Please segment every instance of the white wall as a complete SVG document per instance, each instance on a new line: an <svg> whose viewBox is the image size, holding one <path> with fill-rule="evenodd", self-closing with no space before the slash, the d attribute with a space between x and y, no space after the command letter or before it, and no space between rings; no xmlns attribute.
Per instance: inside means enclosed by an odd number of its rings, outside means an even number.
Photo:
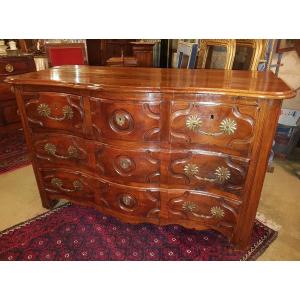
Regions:
<svg viewBox="0 0 300 300"><path fill-rule="evenodd" d="M296 89L300 88L300 58L297 53L296 51L291 51L283 54L283 56L281 62L284 65L280 67L278 77L279 77L285 81L291 88ZM284 100L283 103L283 108L287 108L291 109L300 110L300 90L298 90L297 93L296 97L288 100ZM277 54L275 54L272 61L272 64L276 64L277 60ZM276 71L273 68L272 71Z"/></svg>

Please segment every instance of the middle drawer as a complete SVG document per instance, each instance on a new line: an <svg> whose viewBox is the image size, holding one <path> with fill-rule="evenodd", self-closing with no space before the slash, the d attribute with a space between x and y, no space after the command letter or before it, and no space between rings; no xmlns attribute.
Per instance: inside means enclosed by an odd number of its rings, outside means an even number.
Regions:
<svg viewBox="0 0 300 300"><path fill-rule="evenodd" d="M175 151L170 154L168 184L175 188L192 190L207 191L216 194L232 198L239 198L244 188L249 162L251 160L216 152L211 152L199 150L192 151Z"/></svg>
<svg viewBox="0 0 300 300"><path fill-rule="evenodd" d="M159 185L160 177L160 158L159 151L141 148L135 149L116 147L98 142L84 139L79 137L62 134L53 134L49 133L44 135L36 134L33 137L33 146L36 158L40 168L64 167L73 168L85 171L88 171L109 181L123 184L139 186L150 185L152 186Z"/></svg>

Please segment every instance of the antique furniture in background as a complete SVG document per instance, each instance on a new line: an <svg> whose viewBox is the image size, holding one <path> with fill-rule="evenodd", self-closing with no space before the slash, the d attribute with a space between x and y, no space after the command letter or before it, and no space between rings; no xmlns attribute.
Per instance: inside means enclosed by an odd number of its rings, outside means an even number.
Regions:
<svg viewBox="0 0 300 300"><path fill-rule="evenodd" d="M295 93L280 79L270 72L141 68L116 68L81 66L62 66L34 73L11 77L6 80L14 86L28 146L32 154L34 170L44 208L51 208L58 199L66 199L75 203L92 206L109 215L117 217L125 222L135 223L148 222L156 224L179 224L189 228L202 229L210 228L221 232L239 247L246 247L249 241L259 201L282 100L294 97Z"/></svg>
<svg viewBox="0 0 300 300"><path fill-rule="evenodd" d="M48 57L45 55L35 55L34 58L35 63L36 67L37 72L38 71L43 70L49 68L49 66Z"/></svg>
<svg viewBox="0 0 300 300"><path fill-rule="evenodd" d="M132 45L130 43L137 40L131 39L87 39L86 42L87 47L88 59L90 65L105 65L107 60L112 57L121 57L121 53L123 52L123 56L128 57L133 57Z"/></svg>
<svg viewBox="0 0 300 300"><path fill-rule="evenodd" d="M177 68L182 68L183 66L186 68L191 69L195 68L197 54L198 46L196 43L191 43L180 41L178 43L175 66L176 65Z"/></svg>
<svg viewBox="0 0 300 300"><path fill-rule="evenodd" d="M46 54L48 58L48 62L50 67L54 66L67 65L80 65L87 64L87 58L86 54L85 45L84 43L46 43L45 46Z"/></svg>
<svg viewBox="0 0 300 300"><path fill-rule="evenodd" d="M200 44L198 56L197 68L204 69L232 69L236 48L236 41L232 39L201 39Z"/></svg>
<svg viewBox="0 0 300 300"><path fill-rule="evenodd" d="M36 55L40 55L45 54L45 44L46 40L44 39L21 39L17 40L18 47L19 47L22 53L27 53Z"/></svg>
<svg viewBox="0 0 300 300"><path fill-rule="evenodd" d="M138 65L137 59L134 57L126 57L123 56L119 57L111 57L111 58L107 60L106 65L109 66L127 67L137 67Z"/></svg>
<svg viewBox="0 0 300 300"><path fill-rule="evenodd" d="M259 39L237 39L236 42L236 49L234 58L233 67L232 69L239 70L250 70L257 71L259 63L260 63L264 44L263 45L263 40Z"/></svg>
<svg viewBox="0 0 300 300"><path fill-rule="evenodd" d="M24 55L12 56L6 55L4 56L0 56L0 134L5 133L16 130L22 128L21 122L20 118L17 113L17 105L14 93L13 93L9 84L3 82L7 76L12 75L20 74L35 71L35 64L32 55Z"/></svg>
<svg viewBox="0 0 300 300"><path fill-rule="evenodd" d="M141 67L153 67L153 46L156 44L153 42L144 42L141 41L137 42L131 42L133 51L133 56L136 57L138 66Z"/></svg>

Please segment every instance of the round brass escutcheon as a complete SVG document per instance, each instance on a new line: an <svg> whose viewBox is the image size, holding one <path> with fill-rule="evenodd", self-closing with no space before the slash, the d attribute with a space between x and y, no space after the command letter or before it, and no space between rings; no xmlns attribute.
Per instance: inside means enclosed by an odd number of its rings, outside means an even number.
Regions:
<svg viewBox="0 0 300 300"><path fill-rule="evenodd" d="M126 211L133 211L135 208L137 203L136 199L132 195L126 194L122 194L118 196L119 204L121 208L122 209Z"/></svg>
<svg viewBox="0 0 300 300"><path fill-rule="evenodd" d="M117 132L127 132L132 130L134 125L134 122L132 117L130 113L124 110L121 109L119 110L114 111L109 121L112 129Z"/></svg>
<svg viewBox="0 0 300 300"><path fill-rule="evenodd" d="M132 164L130 159L128 158L123 158L121 159L120 160L120 164L121 168L125 170L129 168L130 168L130 167Z"/></svg>
<svg viewBox="0 0 300 300"><path fill-rule="evenodd" d="M117 162L118 168L120 171L127 172L131 171L135 168L135 164L133 160L130 157L126 156L121 156L117 157Z"/></svg>
<svg viewBox="0 0 300 300"><path fill-rule="evenodd" d="M5 66L5 70L10 73L14 71L14 66L10 64L6 64Z"/></svg>

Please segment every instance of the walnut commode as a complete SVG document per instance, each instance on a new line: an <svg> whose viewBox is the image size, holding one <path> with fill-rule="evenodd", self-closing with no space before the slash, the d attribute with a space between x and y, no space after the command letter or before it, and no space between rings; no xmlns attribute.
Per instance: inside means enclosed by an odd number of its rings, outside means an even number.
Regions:
<svg viewBox="0 0 300 300"><path fill-rule="evenodd" d="M295 93L285 83L270 72L264 73L243 71L166 69L142 68L113 68L81 66L63 66L42 71L11 77L7 81L14 86L28 145L31 151L34 170L44 207L51 208L56 200L63 198L75 203L93 206L105 213L131 223L147 222L157 224L180 224L186 227L198 229L214 229L225 235L239 247L246 247L249 241L267 166L268 159L281 107L281 100L293 97Z"/></svg>

